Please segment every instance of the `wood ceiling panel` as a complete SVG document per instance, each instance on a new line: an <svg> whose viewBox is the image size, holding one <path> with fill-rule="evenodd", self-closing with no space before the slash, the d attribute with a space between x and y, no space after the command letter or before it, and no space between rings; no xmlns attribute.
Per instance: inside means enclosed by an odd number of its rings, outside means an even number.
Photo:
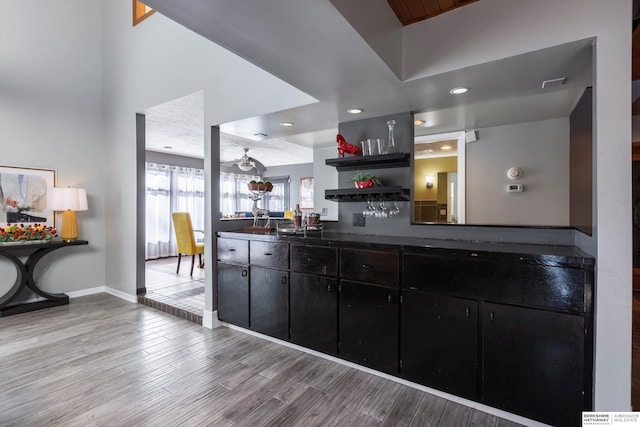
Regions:
<svg viewBox="0 0 640 427"><path fill-rule="evenodd" d="M387 2L396 15L401 24L404 26L430 18L449 11L475 2L480 0L387 0Z"/></svg>
<svg viewBox="0 0 640 427"><path fill-rule="evenodd" d="M423 9L424 13L418 16L417 17L417 18L421 19L425 19L421 17L428 16L433 16L440 13L441 12L441 8L439 3L438 0L422 0L421 2L423 6Z"/></svg>
<svg viewBox="0 0 640 427"><path fill-rule="evenodd" d="M453 0L438 0L439 5L441 10L441 13L454 9L456 6L456 2Z"/></svg>
<svg viewBox="0 0 640 427"><path fill-rule="evenodd" d="M387 0L389 5L396 15L399 21L405 25L404 22L411 22L413 18L412 17L410 12L403 0Z"/></svg>

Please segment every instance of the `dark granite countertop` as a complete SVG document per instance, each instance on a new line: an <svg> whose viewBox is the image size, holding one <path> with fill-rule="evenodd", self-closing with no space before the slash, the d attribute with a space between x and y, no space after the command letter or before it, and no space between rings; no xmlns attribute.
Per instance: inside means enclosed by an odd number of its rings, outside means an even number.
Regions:
<svg viewBox="0 0 640 427"><path fill-rule="evenodd" d="M393 236L370 235L314 231L306 234L264 233L232 232L218 232L219 237L224 237L268 241L284 241L292 243L303 243L313 245L333 246L337 245L342 246L346 245L365 248L392 249L401 249L407 252L423 252L443 250L450 254L457 252L471 256L482 255L489 256L496 254L515 256L520 260L551 265L576 266L592 266L596 263L593 257L575 246L547 245L497 242L454 240Z"/></svg>

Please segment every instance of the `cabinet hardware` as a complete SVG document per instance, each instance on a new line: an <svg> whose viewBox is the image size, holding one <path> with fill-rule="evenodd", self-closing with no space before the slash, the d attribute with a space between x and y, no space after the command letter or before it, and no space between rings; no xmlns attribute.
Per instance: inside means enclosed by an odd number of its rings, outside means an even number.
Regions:
<svg viewBox="0 0 640 427"><path fill-rule="evenodd" d="M283 276L281 280L282 285L283 284L286 284L287 282L287 277L285 276Z"/></svg>
<svg viewBox="0 0 640 427"><path fill-rule="evenodd" d="M468 319L470 316L470 309L468 306L465 310L465 314Z"/></svg>
<svg viewBox="0 0 640 427"><path fill-rule="evenodd" d="M490 321L494 322L493 321L495 320L495 316L494 312L490 312Z"/></svg>
<svg viewBox="0 0 640 427"><path fill-rule="evenodd" d="M362 268L366 269L370 269L371 267L371 266L366 264L362 264Z"/></svg>
<svg viewBox="0 0 640 427"><path fill-rule="evenodd" d="M242 277L247 277L248 273L249 272L245 269L243 270L242 271Z"/></svg>
<svg viewBox="0 0 640 427"><path fill-rule="evenodd" d="M390 293L388 296L388 302L391 303L392 301L392 297Z"/></svg>
<svg viewBox="0 0 640 427"><path fill-rule="evenodd" d="M229 248L229 252L234 252L237 250L235 248L231 248L230 250Z"/></svg>
<svg viewBox="0 0 640 427"><path fill-rule="evenodd" d="M265 256L269 256L273 255L273 253L267 252L264 253Z"/></svg>
<svg viewBox="0 0 640 427"><path fill-rule="evenodd" d="M315 264L316 260L316 259L308 257L307 256L307 261L310 262L314 262Z"/></svg>
<svg viewBox="0 0 640 427"><path fill-rule="evenodd" d="M332 285L329 284L327 287L327 290L330 294L332 291Z"/></svg>

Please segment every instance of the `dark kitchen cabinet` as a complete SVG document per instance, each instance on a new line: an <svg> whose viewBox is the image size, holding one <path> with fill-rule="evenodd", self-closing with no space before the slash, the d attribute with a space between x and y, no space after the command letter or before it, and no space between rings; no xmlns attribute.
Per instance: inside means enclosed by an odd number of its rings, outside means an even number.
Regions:
<svg viewBox="0 0 640 427"><path fill-rule="evenodd" d="M339 329L340 343L339 350L340 356L350 361L390 374L397 375L398 371L398 334L399 312L399 290L395 288L341 280L340 285L340 318Z"/></svg>
<svg viewBox="0 0 640 427"><path fill-rule="evenodd" d="M593 411L593 303L594 259L576 249L519 245L442 241L431 241L422 245L390 244L386 238L367 237L365 242L352 241L338 235L306 237L288 236L259 236L241 233L221 233L218 242L218 312L221 320L282 339L420 384L555 426L579 426L582 411Z"/></svg>
<svg viewBox="0 0 640 427"><path fill-rule="evenodd" d="M222 262L218 262L218 316L219 320L242 327L249 328L249 267L245 265L235 265Z"/></svg>
<svg viewBox="0 0 640 427"><path fill-rule="evenodd" d="M482 333L483 345L482 370L482 400L486 404L557 426L579 426L581 422L581 413L588 406L584 396L589 394L585 382L584 348L585 325L584 318L578 315L500 304L484 302L483 307Z"/></svg>
<svg viewBox="0 0 640 427"><path fill-rule="evenodd" d="M218 304L217 311L219 320L243 327L249 327L249 275L248 256L249 244L247 240L224 238L218 238L217 243L217 252Z"/></svg>
<svg viewBox="0 0 640 427"><path fill-rule="evenodd" d="M250 273L250 329L279 339L288 340L289 336L289 271L259 267L252 265Z"/></svg>
<svg viewBox="0 0 640 427"><path fill-rule="evenodd" d="M337 279L333 278L312 275L292 272L290 287L290 323L291 341L295 343L314 350L333 355L337 354L338 338L338 290Z"/></svg>
<svg viewBox="0 0 640 427"><path fill-rule="evenodd" d="M453 297L412 290L403 289L402 298L402 310L401 376L411 381L463 397L478 400L478 300Z"/></svg>

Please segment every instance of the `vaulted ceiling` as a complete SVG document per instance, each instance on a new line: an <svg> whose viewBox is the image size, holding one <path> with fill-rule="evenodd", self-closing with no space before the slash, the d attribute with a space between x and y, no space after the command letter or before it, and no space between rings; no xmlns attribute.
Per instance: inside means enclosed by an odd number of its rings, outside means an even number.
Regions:
<svg viewBox="0 0 640 427"><path fill-rule="evenodd" d="M411 50L403 47L403 28L386 0L319 0L295 2L284 0L230 2L221 0L192 0L186 3L169 0L147 0L148 4L162 14L221 46L237 54L316 99L314 103L291 109L219 124L223 133L248 140L255 144L286 141L306 147L334 144L338 123L410 111L423 116L431 127L416 128L416 135L506 124L505 120L523 121L542 120L567 114L581 90L591 84L592 39L586 39L513 56L447 71L408 70L406 65L394 69L394 63L406 63ZM478 10L491 2L477 1L457 2L452 9L445 9L445 1L438 2L440 16L413 25L428 25L449 15L446 10L459 14L458 23L472 22ZM566 84L552 91L541 89L541 81L566 76ZM391 44L375 45L368 37L372 30L394 37ZM426 67L439 63L432 49L427 56L422 45L415 54L427 59ZM462 97L453 97L448 90L461 84L473 88ZM355 117L346 112L349 107L362 107L365 112ZM285 128L279 125L283 122L294 122L294 126ZM443 43L427 45L438 50ZM446 49L435 52L449 57ZM251 146L253 155L265 163ZM367 14L361 14L362 7L367 7ZM267 134L266 140L254 135Z"/></svg>

